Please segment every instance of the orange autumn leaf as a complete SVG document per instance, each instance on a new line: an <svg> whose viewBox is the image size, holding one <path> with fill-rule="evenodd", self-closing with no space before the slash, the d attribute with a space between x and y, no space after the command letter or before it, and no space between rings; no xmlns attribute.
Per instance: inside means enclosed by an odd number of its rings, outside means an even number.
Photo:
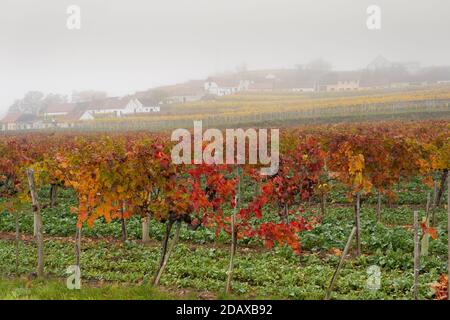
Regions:
<svg viewBox="0 0 450 320"><path fill-rule="evenodd" d="M331 248L330 251L330 253L334 255L339 257L340 255L341 257L342 251L338 248Z"/></svg>
<svg viewBox="0 0 450 320"><path fill-rule="evenodd" d="M437 229L432 227L428 227L426 223L424 222L421 223L421 228L424 235L427 234L429 234L432 239L435 240L437 239Z"/></svg>
<svg viewBox="0 0 450 320"><path fill-rule="evenodd" d="M448 279L447 275L443 274L442 274L439 279L437 283L432 283L431 287L434 291L435 300L448 300Z"/></svg>

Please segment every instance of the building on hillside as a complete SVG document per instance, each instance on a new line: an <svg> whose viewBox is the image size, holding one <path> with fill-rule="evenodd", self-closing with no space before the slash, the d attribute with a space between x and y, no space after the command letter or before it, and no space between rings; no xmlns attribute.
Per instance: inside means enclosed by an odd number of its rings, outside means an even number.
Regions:
<svg viewBox="0 0 450 320"><path fill-rule="evenodd" d="M18 112L9 112L0 120L1 126L1 130L3 131L12 130L16 130L17 124L17 120L21 117L22 113Z"/></svg>
<svg viewBox="0 0 450 320"><path fill-rule="evenodd" d="M285 70L280 70L277 74L277 80L275 84L275 88L277 91L300 92L312 92L316 91L316 86L319 76L319 75L314 72L310 70L302 69L289 69Z"/></svg>
<svg viewBox="0 0 450 320"><path fill-rule="evenodd" d="M0 119L0 126L2 130L3 131L12 130L16 130L17 123L17 119L19 119L22 114L23 113L17 112L10 112L5 115L1 121Z"/></svg>
<svg viewBox="0 0 450 320"><path fill-rule="evenodd" d="M45 119L47 119L60 116L64 116L74 111L74 110L77 106L76 104L72 103L59 103L57 104L51 104L45 107L42 113Z"/></svg>
<svg viewBox="0 0 450 320"><path fill-rule="evenodd" d="M251 82L250 83L248 91L276 91L299 92L312 92L316 91L318 81L320 77L320 73L313 70L302 69L296 68L298 69L280 69L264 70L246 71L239 74L239 78L246 79Z"/></svg>
<svg viewBox="0 0 450 320"><path fill-rule="evenodd" d="M249 84L243 91L256 92L269 92L274 90L275 83L273 82L275 81L268 79L270 80L258 81L251 81Z"/></svg>
<svg viewBox="0 0 450 320"><path fill-rule="evenodd" d="M94 118L88 111L81 108L78 108L63 116L58 118L57 123L58 127L64 128L68 128L72 127L77 123L86 120L94 120Z"/></svg>
<svg viewBox="0 0 450 320"><path fill-rule="evenodd" d="M0 122L2 131L19 130L25 130L38 129L45 128L53 124L46 124L40 119L36 115L27 113L8 113Z"/></svg>
<svg viewBox="0 0 450 320"><path fill-rule="evenodd" d="M297 92L305 92L303 93L311 92L315 92L317 85L317 81L311 77L301 76L297 76L296 74L292 74L281 79L277 82L275 86L276 90L284 91Z"/></svg>
<svg viewBox="0 0 450 320"><path fill-rule="evenodd" d="M150 99L124 98L121 99L117 98L110 98L108 99L95 101L88 103L88 105L83 108L81 113L77 112L73 113L73 116L78 117L76 121L93 120L97 118L119 117L140 114L147 114L155 112L159 112L161 107L154 101Z"/></svg>
<svg viewBox="0 0 450 320"><path fill-rule="evenodd" d="M359 80L355 79L342 79L337 81L337 83L327 85L327 89L326 90L327 92L340 91L353 91L358 90L360 89Z"/></svg>
<svg viewBox="0 0 450 320"><path fill-rule="evenodd" d="M95 119L94 115L95 113L91 110L86 110L84 111L83 111L81 115L80 115L78 119L75 119L75 121L80 121L93 120Z"/></svg>
<svg viewBox="0 0 450 320"><path fill-rule="evenodd" d="M161 110L162 103L152 98L143 98L139 99L134 99L137 107L133 110L133 113L138 114L160 112Z"/></svg>
<svg viewBox="0 0 450 320"><path fill-rule="evenodd" d="M109 115L117 117L120 117L126 108L131 99L121 98L108 98L106 99L93 101L89 102L86 111L89 111L93 115L97 114L102 115Z"/></svg>
<svg viewBox="0 0 450 320"><path fill-rule="evenodd" d="M247 70L239 73L234 76L234 81L238 83L238 87L237 92L243 92L247 91L250 92L270 92L275 90L276 83L278 80L275 70L257 70L251 71Z"/></svg>
<svg viewBox="0 0 450 320"><path fill-rule="evenodd" d="M350 71L346 72L332 72L327 74L323 76L319 82L318 87L318 91L335 92L349 91L353 91L360 90L360 74L357 72L353 72Z"/></svg>
<svg viewBox="0 0 450 320"><path fill-rule="evenodd" d="M239 80L238 88L237 90L238 92L247 91L249 90L251 86L254 82L250 80ZM270 84L270 80L266 82L269 82Z"/></svg>
<svg viewBox="0 0 450 320"><path fill-rule="evenodd" d="M140 113L147 113L158 112L160 111L160 107L158 103L151 99L137 99L135 98L130 100L120 114L121 115L130 115Z"/></svg>
<svg viewBox="0 0 450 320"><path fill-rule="evenodd" d="M191 80L186 82L173 85L159 87L151 90L142 95L136 96L140 99L153 99L156 104L154 105L163 104L181 104L190 102L194 102L202 99L205 95L204 84L204 80ZM161 96L161 101L156 101L158 95Z"/></svg>
<svg viewBox="0 0 450 320"><path fill-rule="evenodd" d="M380 55L370 63L368 65L365 69L369 71L376 72L384 71L386 72L390 70L396 73L401 73L402 71L409 75L414 75L421 71L421 65L418 61L400 62L392 62Z"/></svg>
<svg viewBox="0 0 450 320"><path fill-rule="evenodd" d="M238 93L240 86L241 90L245 91L243 83L238 79L234 77L230 76L228 77L224 76L222 77L211 77L206 80L204 84L204 89L206 94L218 96L223 96Z"/></svg>

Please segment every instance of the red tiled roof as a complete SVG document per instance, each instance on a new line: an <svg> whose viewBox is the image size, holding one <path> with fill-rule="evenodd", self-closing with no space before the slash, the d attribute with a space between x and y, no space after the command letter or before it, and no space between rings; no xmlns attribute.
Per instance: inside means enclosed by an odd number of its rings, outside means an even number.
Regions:
<svg viewBox="0 0 450 320"><path fill-rule="evenodd" d="M240 82L240 80L239 79L234 77L235 76L222 76L220 77L211 77L206 80L208 81L215 82L218 86L228 88L238 87Z"/></svg>
<svg viewBox="0 0 450 320"><path fill-rule="evenodd" d="M90 102L89 105L88 110L99 110L118 109L124 109L130 100L129 98L121 98L123 99L115 98L109 98L107 99L99 100Z"/></svg>
<svg viewBox="0 0 450 320"><path fill-rule="evenodd" d="M57 104L52 104L46 107L45 112L48 113L68 113L73 111L76 106L75 104L69 103L61 103Z"/></svg>
<svg viewBox="0 0 450 320"><path fill-rule="evenodd" d="M13 112L5 115L5 116L0 122L5 123L15 123L22 115L22 113L17 112Z"/></svg>
<svg viewBox="0 0 450 320"><path fill-rule="evenodd" d="M85 113L84 112L83 110L79 110L77 111L73 111L65 115L61 120L63 122L72 122L79 121L81 116Z"/></svg>
<svg viewBox="0 0 450 320"><path fill-rule="evenodd" d="M10 112L12 113L8 113L0 122L5 123L9 123L28 122L32 122L38 119L37 115L24 113Z"/></svg>

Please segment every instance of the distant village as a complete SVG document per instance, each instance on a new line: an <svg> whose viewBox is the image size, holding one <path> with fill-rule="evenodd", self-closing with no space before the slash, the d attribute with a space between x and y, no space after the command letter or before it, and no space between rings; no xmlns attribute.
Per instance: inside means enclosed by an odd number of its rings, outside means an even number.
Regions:
<svg viewBox="0 0 450 320"><path fill-rule="evenodd" d="M367 90L397 89L445 84L450 84L450 67L430 67L422 68L418 62L400 63L391 62L382 56L379 56L364 69L355 71L333 71L327 62L319 60L290 69L259 70L251 71L244 69L231 73L213 76L203 80L191 80L184 83L154 88L123 97L107 97L105 93L93 91L74 92L69 100L66 96L51 94L45 96L40 92L28 92L23 99L18 100L10 107L8 112L0 122L1 131L58 128L70 128L81 122L103 119L147 117L157 114L163 114L168 106L204 100L210 100L227 95L266 92L320 93L327 92L347 92Z"/></svg>

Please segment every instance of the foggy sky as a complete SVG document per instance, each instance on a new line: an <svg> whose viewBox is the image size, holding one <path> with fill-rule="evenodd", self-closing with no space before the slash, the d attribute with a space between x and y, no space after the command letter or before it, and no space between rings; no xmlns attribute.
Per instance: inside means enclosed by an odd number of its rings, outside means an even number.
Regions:
<svg viewBox="0 0 450 320"><path fill-rule="evenodd" d="M424 65L450 65L450 1L444 0L204 0L0 0L0 115L17 98L30 90L69 94L74 90L90 89L105 90L111 95L121 95L163 84L168 84L204 77L218 71L232 70L245 62L249 69L285 67L292 67L320 57L330 61L337 70L363 68L380 53L391 61L419 61ZM372 4L378 4L382 10L382 30L371 31L366 28L366 8ZM67 7L73 3L81 7L81 30L66 29Z"/></svg>

